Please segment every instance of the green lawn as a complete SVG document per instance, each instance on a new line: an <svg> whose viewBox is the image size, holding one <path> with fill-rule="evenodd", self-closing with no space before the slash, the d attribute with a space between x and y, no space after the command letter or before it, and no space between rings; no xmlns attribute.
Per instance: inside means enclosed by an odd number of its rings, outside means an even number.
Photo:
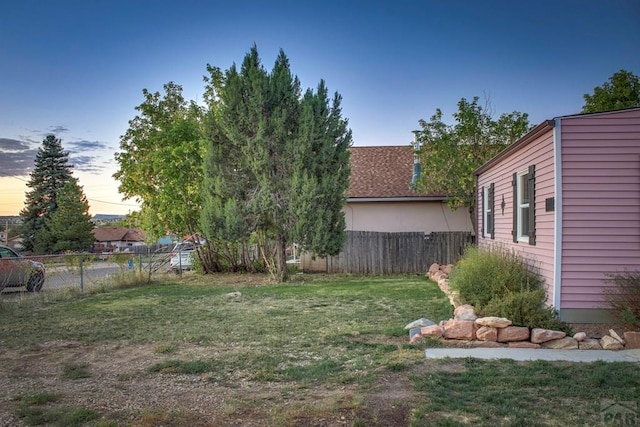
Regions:
<svg viewBox="0 0 640 427"><path fill-rule="evenodd" d="M601 403L607 399L620 402L640 400L638 365L619 363L614 364L522 363L469 360L426 361L423 353L426 342L410 346L404 325L422 316L437 321L451 317L451 307L436 285L421 276L376 277L296 275L290 284L270 285L263 277L230 275L202 276L191 274L172 282L103 290L99 292L52 297L45 294L0 300L0 356L11 360L0 369L0 384L6 384L11 403L0 406L26 425L69 425L56 416L69 407L82 414L75 425L155 425L180 426L217 425L233 419L240 425L407 425L416 426L439 425L601 425ZM218 408L197 410L148 407L108 411L74 398L73 387L94 387L109 399L108 375L114 376L118 393L144 382L151 388L154 381L182 386L186 378L207 392L225 398ZM116 352L131 348L140 367L117 366L118 372L103 371L96 352L106 347ZM20 358L44 357L47 351L55 355L47 358L47 367L28 367ZM33 403L33 396L56 396L45 403ZM52 372L59 376L58 387L49 380ZM228 292L241 292L241 297L228 297ZM70 355L92 354L81 360ZM243 392L245 386L256 393Z"/></svg>

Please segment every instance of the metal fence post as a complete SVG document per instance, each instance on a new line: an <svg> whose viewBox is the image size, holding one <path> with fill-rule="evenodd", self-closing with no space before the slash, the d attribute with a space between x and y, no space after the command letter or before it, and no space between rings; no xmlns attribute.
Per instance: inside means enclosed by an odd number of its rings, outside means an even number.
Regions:
<svg viewBox="0 0 640 427"><path fill-rule="evenodd" d="M82 293L83 291L83 256L81 253L79 262L80 268L80 289Z"/></svg>

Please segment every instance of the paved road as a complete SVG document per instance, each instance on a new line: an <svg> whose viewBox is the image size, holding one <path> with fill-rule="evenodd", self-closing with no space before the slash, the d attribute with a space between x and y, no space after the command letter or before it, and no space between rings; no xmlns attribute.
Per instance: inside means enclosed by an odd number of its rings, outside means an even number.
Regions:
<svg viewBox="0 0 640 427"><path fill-rule="evenodd" d="M60 266L54 267L46 267L45 281L42 289L43 291L75 288L80 289L81 282L80 269L76 267L72 268ZM96 262L83 267L82 276L82 284L83 288L88 288L104 282L110 274L117 274L123 271L117 263L105 262ZM18 288L3 288L2 295L15 293L26 292L23 286ZM138 269L137 264L133 268ZM124 271L128 271L126 265Z"/></svg>
<svg viewBox="0 0 640 427"><path fill-rule="evenodd" d="M81 278L79 268L55 267L47 268L45 282L43 286L43 290L75 287L80 288ZM99 283L109 275L121 272L121 268L115 263L96 263L83 267L82 282L84 287Z"/></svg>

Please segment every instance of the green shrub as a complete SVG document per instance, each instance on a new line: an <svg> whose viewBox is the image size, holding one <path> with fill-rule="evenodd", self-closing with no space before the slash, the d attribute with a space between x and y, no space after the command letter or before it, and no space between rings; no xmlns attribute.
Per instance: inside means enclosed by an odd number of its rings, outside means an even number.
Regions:
<svg viewBox="0 0 640 427"><path fill-rule="evenodd" d="M557 314L553 307L549 307L544 304L545 298L545 293L543 289L533 289L514 292L510 292L505 295L493 298L483 309L479 314L482 316L494 316L507 318L511 320L515 326L525 326L531 328L540 328L563 331L570 335L572 334L571 326L558 319Z"/></svg>
<svg viewBox="0 0 640 427"><path fill-rule="evenodd" d="M605 292L605 296L617 319L626 326L636 329L640 327L640 271L627 271L612 275L608 281L613 286Z"/></svg>
<svg viewBox="0 0 640 427"><path fill-rule="evenodd" d="M542 280L537 274L533 273L520 257L516 253L497 245L492 248L481 250L475 246L467 249L463 258L454 269L451 274L449 282L451 289L458 291L464 302L472 305L480 312L495 296L503 296L509 293L542 288Z"/></svg>
<svg viewBox="0 0 640 427"><path fill-rule="evenodd" d="M542 278L537 274L514 252L498 245L490 249L468 248L464 256L451 273L449 285L452 289L458 291L463 302L473 305L478 315L504 317L510 319L514 325L565 331L570 335L571 329L569 325L559 320L554 309L545 305L545 295Z"/></svg>

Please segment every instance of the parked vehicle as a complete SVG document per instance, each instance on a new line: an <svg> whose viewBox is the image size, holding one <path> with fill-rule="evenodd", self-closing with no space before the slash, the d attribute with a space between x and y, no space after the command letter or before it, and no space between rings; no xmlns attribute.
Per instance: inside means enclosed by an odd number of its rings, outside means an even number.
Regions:
<svg viewBox="0 0 640 427"><path fill-rule="evenodd" d="M45 268L42 263L21 256L8 246L0 245L0 291L6 287L26 287L27 291L32 292L37 292L41 290L45 279Z"/></svg>
<svg viewBox="0 0 640 427"><path fill-rule="evenodd" d="M178 273L182 270L190 270L193 266L193 257L196 256L196 248L193 242L183 242L175 245L173 249L170 254L170 265L172 270L176 273Z"/></svg>

